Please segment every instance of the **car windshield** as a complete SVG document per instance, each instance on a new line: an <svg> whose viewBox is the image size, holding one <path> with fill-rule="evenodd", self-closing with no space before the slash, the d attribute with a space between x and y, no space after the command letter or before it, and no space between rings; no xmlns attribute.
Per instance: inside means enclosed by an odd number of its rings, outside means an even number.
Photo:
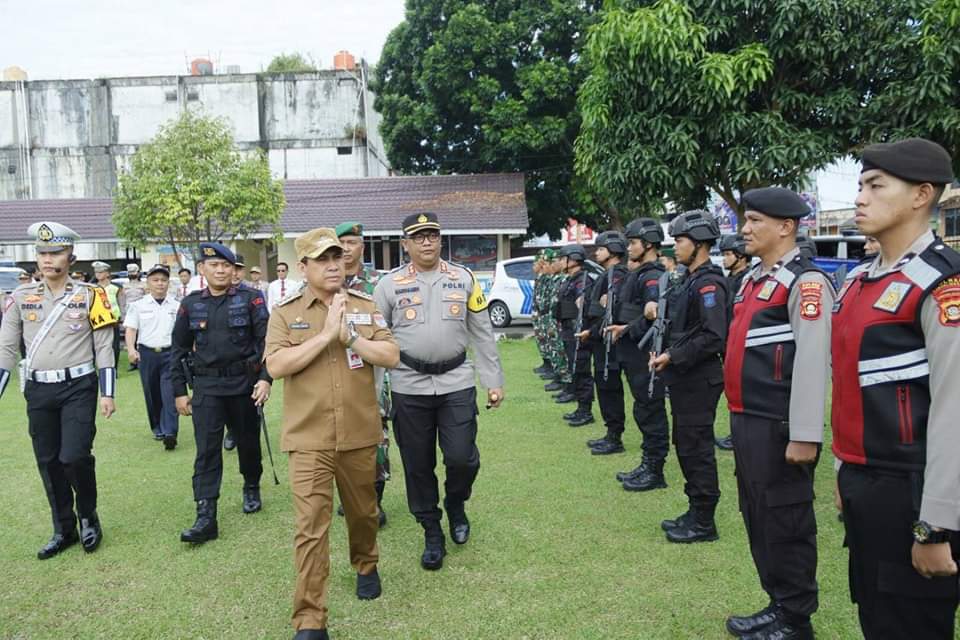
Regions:
<svg viewBox="0 0 960 640"><path fill-rule="evenodd" d="M9 271L2 271L0 274L0 291L11 291L19 285L18 276L18 272Z"/></svg>

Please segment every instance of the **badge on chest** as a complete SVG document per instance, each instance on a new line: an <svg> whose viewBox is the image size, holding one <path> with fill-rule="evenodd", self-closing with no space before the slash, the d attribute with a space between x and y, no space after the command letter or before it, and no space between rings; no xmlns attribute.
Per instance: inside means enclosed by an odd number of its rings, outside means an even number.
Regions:
<svg viewBox="0 0 960 640"><path fill-rule="evenodd" d="M912 286L910 283L900 282L892 282L886 288L874 304L873 308L891 313L896 313L905 299Z"/></svg>
<svg viewBox="0 0 960 640"><path fill-rule="evenodd" d="M778 285L778 281L770 279L766 281L761 289L757 295L757 299L761 300L766 301L770 300Z"/></svg>

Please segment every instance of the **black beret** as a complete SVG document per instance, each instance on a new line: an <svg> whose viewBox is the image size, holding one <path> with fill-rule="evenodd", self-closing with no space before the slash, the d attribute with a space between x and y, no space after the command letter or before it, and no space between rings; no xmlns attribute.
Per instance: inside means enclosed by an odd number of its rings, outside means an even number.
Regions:
<svg viewBox="0 0 960 640"><path fill-rule="evenodd" d="M789 218L796 219L804 217L810 213L810 209L807 203L794 191L780 187L766 187L747 191L742 196L741 201L745 210L752 210L776 218Z"/></svg>
<svg viewBox="0 0 960 640"><path fill-rule="evenodd" d="M234 253L227 247L221 243L213 242L205 242L199 244L200 254L199 262L215 258L220 258L231 264L235 264L237 259Z"/></svg>
<svg viewBox="0 0 960 640"><path fill-rule="evenodd" d="M910 138L893 143L883 143L871 145L865 148L862 155L862 172L879 169L903 180L914 183L930 183L936 185L944 185L953 181L954 177L951 155L937 143L920 138Z"/></svg>
<svg viewBox="0 0 960 640"><path fill-rule="evenodd" d="M402 228L404 235L409 236L423 230L440 230L440 225L436 214L429 212L416 213L406 217L403 221Z"/></svg>

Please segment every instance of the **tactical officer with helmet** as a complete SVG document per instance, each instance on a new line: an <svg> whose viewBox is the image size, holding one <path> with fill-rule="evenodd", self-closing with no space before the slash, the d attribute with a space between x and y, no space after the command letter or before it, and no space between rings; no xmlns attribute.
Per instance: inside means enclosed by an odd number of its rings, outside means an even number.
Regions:
<svg viewBox="0 0 960 640"><path fill-rule="evenodd" d="M586 311L588 322L580 336L592 352L594 363L594 377L599 407L607 431L602 438L590 440L586 443L593 455L607 455L624 452L622 438L625 422L624 397L620 363L613 342L613 335L607 335L606 328L613 325L614 309L619 300L622 285L629 273L625 264L627 240L619 231L607 231L598 235L595 241L595 259L607 272L595 282L591 290Z"/></svg>
<svg viewBox="0 0 960 640"><path fill-rule="evenodd" d="M714 446L713 428L717 404L723 391L723 373L721 360L727 332L727 283L722 270L710 261L710 248L720 238L719 225L711 214L702 210L693 210L678 215L670 224L669 231L675 240L676 260L687 269L679 283L672 288L667 300L667 318L669 322L668 348L661 353L651 353L649 365L663 375L670 394L673 419L673 440L685 482L685 491L689 501L689 510L678 518L661 522L669 542L688 543L717 540L718 536L714 516L720 495Z"/></svg>
<svg viewBox="0 0 960 640"><path fill-rule="evenodd" d="M746 276L734 302L734 315L729 331L724 365L725 389L731 414L739 503L761 586L770 598L769 605L753 615L728 617L727 628L733 634L753 640L792 640L814 637L810 617L818 607L816 524L814 512L814 473L823 436L830 346L830 321L827 309L832 308L834 293L829 277L802 254L795 242L797 223L811 211L800 195L779 186L750 190L741 196L746 218L743 230L747 250L760 261Z"/></svg>
<svg viewBox="0 0 960 640"><path fill-rule="evenodd" d="M230 249L219 243L200 243L200 256L207 287L189 294L181 301L172 335L171 375L177 411L182 416L192 415L196 445L193 481L194 498L197 503L197 517L194 525L181 533L181 541L198 544L218 538L217 510L223 467L221 446L226 425L237 443L240 471L244 478L242 507L244 513L255 513L262 507L259 486L262 471L258 408L269 399L272 380L262 363L269 316L262 293L253 289L233 285L236 257ZM187 394L187 383L192 382L193 398Z"/></svg>
<svg viewBox="0 0 960 640"><path fill-rule="evenodd" d="M592 282L583 264L587 256L582 245L565 245L559 252L566 278L561 285L557 298L556 314L561 326L561 335L571 377L571 381L561 395L556 398L557 403L577 401L577 409L572 413L565 416L570 426L577 427L592 423L593 383L589 365L591 352L589 346L584 344L577 333L586 323L586 308Z"/></svg>
<svg viewBox="0 0 960 640"><path fill-rule="evenodd" d="M660 223L650 218L640 218L627 225L625 234L629 241L628 254L631 260L639 265L624 281L615 310L615 324L606 330L612 334L616 344L618 359L623 365L634 401L633 416L643 436L641 464L632 470L617 473L616 478L627 491L644 491L666 487L663 469L669 446L669 426L665 405L665 388L661 377L655 378L652 395L650 391L649 351L646 345L643 352L637 347L652 325L645 313L648 304L655 304L659 298L661 283L666 284L665 270L658 260L659 250L664 238Z"/></svg>
<svg viewBox="0 0 960 640"><path fill-rule="evenodd" d="M723 261L723 266L727 271L729 307L728 322L732 320L733 302L740 289L743 280L748 271L751 260L750 256L746 253L746 243L742 234L730 234L722 236L719 246ZM728 451L733 450L733 443L732 434L721 438L716 438L715 443L717 448Z"/></svg>

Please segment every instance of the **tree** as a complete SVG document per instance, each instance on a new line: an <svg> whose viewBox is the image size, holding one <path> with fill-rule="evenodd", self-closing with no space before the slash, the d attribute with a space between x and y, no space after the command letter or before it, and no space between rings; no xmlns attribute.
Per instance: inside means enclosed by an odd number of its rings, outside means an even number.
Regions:
<svg viewBox="0 0 960 640"><path fill-rule="evenodd" d="M318 71L315 62L311 56L302 54L297 52L286 54L279 54L273 58L266 69L266 73L281 73Z"/></svg>
<svg viewBox="0 0 960 640"><path fill-rule="evenodd" d="M384 117L381 128L392 166L408 173L455 173L509 171L525 171L531 232L557 231L569 215L587 219L598 209L589 198L585 207L578 200L573 169L573 146L579 126L575 95L582 76L578 62L586 27L593 22L601 2L578 0L492 0L486 3L457 0L407 0L407 19L388 36L378 65L374 86L377 96L374 108Z"/></svg>
<svg viewBox="0 0 960 640"><path fill-rule="evenodd" d="M665 198L684 205L703 204L709 188L721 196L736 212L743 214L736 195L749 189L772 184L799 187L809 173L896 128L896 119L906 120L919 99L912 86L918 78L909 72L923 66L919 53L920 19L931 0L780 0L660 0L656 2L608 2L600 20L590 31L584 55L589 74L580 90L579 105L583 122L577 144L576 168L591 189L609 199L617 207L644 213L661 209ZM905 107L892 104L911 96ZM928 97L938 92L928 87Z"/></svg>
<svg viewBox="0 0 960 640"><path fill-rule="evenodd" d="M132 246L141 247L150 243L169 243L180 260L178 246L187 245L193 252L200 241L217 241L246 236L265 227L272 227L276 238L281 237L278 225L285 203L281 181L272 179L266 158L260 150L246 157L236 150L228 121L185 110L180 117L165 124L151 142L139 148L133 157L130 171L121 174L115 196L113 222L118 234Z"/></svg>

